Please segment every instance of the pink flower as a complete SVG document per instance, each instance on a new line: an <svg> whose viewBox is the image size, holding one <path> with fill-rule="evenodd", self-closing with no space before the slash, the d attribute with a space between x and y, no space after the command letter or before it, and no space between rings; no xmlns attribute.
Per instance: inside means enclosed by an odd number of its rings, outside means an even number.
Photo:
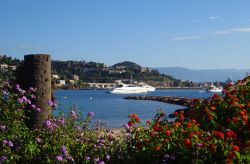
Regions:
<svg viewBox="0 0 250 164"><path fill-rule="evenodd" d="M41 143L42 141L42 139L38 137L37 136L36 141L37 143Z"/></svg>
<svg viewBox="0 0 250 164"><path fill-rule="evenodd" d="M88 117L93 117L94 116L94 112L89 112L88 115Z"/></svg>
<svg viewBox="0 0 250 164"><path fill-rule="evenodd" d="M56 160L59 161L63 161L63 157L61 155L57 155L59 156L56 156Z"/></svg>
<svg viewBox="0 0 250 164"><path fill-rule="evenodd" d="M20 85L18 84L17 83L15 87L18 91L20 89Z"/></svg>
<svg viewBox="0 0 250 164"><path fill-rule="evenodd" d="M41 112L41 109L40 108L36 108L36 109L37 112Z"/></svg>
<svg viewBox="0 0 250 164"><path fill-rule="evenodd" d="M33 104L31 104L31 108L35 109L37 107Z"/></svg>
<svg viewBox="0 0 250 164"><path fill-rule="evenodd" d="M77 115L74 110L71 110L70 112L70 116L74 119L78 118L77 117Z"/></svg>

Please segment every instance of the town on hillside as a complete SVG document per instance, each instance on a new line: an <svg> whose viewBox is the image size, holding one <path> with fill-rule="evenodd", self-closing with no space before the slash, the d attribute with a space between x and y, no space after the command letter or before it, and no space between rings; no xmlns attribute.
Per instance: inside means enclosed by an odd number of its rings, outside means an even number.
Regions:
<svg viewBox="0 0 250 164"><path fill-rule="evenodd" d="M107 89L115 87L118 81L122 81L124 83L145 83L154 87L159 88L202 88L207 87L210 83L196 83L189 80L185 80L177 79L169 75L159 73L158 69L154 69L147 67L143 67L135 63L128 61L118 63L112 66L108 66L103 63L80 61L68 61L52 60L52 83L54 88L73 89L82 89L86 88ZM0 78L6 80L15 80L16 71L18 67L23 61L15 58L10 57L6 55L0 55ZM219 82L215 82L215 85L223 85Z"/></svg>

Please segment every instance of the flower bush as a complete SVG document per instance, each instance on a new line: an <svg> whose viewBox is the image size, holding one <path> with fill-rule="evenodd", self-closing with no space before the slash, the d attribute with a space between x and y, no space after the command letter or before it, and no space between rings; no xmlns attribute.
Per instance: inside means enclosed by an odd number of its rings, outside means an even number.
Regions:
<svg viewBox="0 0 250 164"><path fill-rule="evenodd" d="M0 163L86 163L102 164L107 163L250 163L250 130L249 126L250 110L250 79L247 78L234 85L231 84L225 87L224 96L216 95L202 102L195 100L190 110L186 113L183 111L173 113L176 117L175 122L168 122L167 117L163 111L159 111L153 119L146 122L146 126L142 123L138 115L134 113L129 115L130 120L125 126L126 131L119 135L115 134L101 121L97 121L94 126L90 126L91 119L95 115L90 111L84 119L74 108L70 109L68 113L63 113L57 117L51 114L49 118L45 121L43 127L39 129L31 129L26 125L29 120L28 113L34 110L41 113L43 110L32 103L36 98L36 88L31 88L26 91L21 89L19 85L11 85L7 82L1 82L0 91ZM52 106L57 105L49 99L48 104Z"/></svg>
<svg viewBox="0 0 250 164"><path fill-rule="evenodd" d="M0 163L34 163L39 161L39 163L56 163L60 162L65 163L96 163L101 164L111 162L109 163L114 163L124 156L125 145L122 138L114 137L112 131L106 127L103 123L99 121L92 127L89 126L94 113L90 111L84 119L74 110L69 111L68 115L61 115L56 117L51 114L49 119L44 122L44 126L40 129L30 129L26 124L29 119L26 114L34 110L41 112L40 108L35 106L32 101L36 99L35 93L35 89L31 88L27 91L21 89L19 85L12 87L7 81L1 84L0 103ZM55 107L55 103L49 100L48 104Z"/></svg>
<svg viewBox="0 0 250 164"><path fill-rule="evenodd" d="M147 121L148 126L142 126L136 119L138 116L134 113L133 116L128 123L131 135L128 141L129 149L132 159L139 162L158 163L210 163L250 163L250 128L249 124L250 112L250 81L248 77L242 81L238 81L236 85L230 84L224 88L224 95L222 96L216 94L212 97L202 102L195 99L192 106L187 115L182 111L173 113L176 117L175 122L168 122L164 113L161 110L152 121Z"/></svg>

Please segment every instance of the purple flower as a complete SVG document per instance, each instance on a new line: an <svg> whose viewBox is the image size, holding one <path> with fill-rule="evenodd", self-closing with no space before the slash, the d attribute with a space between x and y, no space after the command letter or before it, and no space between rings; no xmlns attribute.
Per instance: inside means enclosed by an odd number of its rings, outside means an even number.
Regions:
<svg viewBox="0 0 250 164"><path fill-rule="evenodd" d="M42 139L38 137L37 136L36 141L37 143L41 143L42 141Z"/></svg>
<svg viewBox="0 0 250 164"><path fill-rule="evenodd" d="M65 145L62 145L61 148L61 152L65 155L67 155L67 150Z"/></svg>
<svg viewBox="0 0 250 164"><path fill-rule="evenodd" d="M3 163L6 159L7 161L7 157L5 156L1 156L0 159L0 163Z"/></svg>
<svg viewBox="0 0 250 164"><path fill-rule="evenodd" d="M9 141L8 144L9 147L13 147L13 142L11 141Z"/></svg>
<svg viewBox="0 0 250 164"><path fill-rule="evenodd" d="M4 125L0 125L0 129L4 130L2 131L6 130L6 126Z"/></svg>
<svg viewBox="0 0 250 164"><path fill-rule="evenodd" d="M25 101L29 104L31 104L31 101L28 99Z"/></svg>
<svg viewBox="0 0 250 164"><path fill-rule="evenodd" d="M36 99L36 96L32 94L31 97L32 99Z"/></svg>
<svg viewBox="0 0 250 164"><path fill-rule="evenodd" d="M17 101L21 104L24 102L22 98L18 98Z"/></svg>
<svg viewBox="0 0 250 164"><path fill-rule="evenodd" d="M58 124L64 125L65 123L64 117L61 117L61 118L57 120Z"/></svg>
<svg viewBox="0 0 250 164"><path fill-rule="evenodd" d="M49 99L48 104L49 106L53 106L55 104L50 100Z"/></svg>
<svg viewBox="0 0 250 164"><path fill-rule="evenodd" d="M61 155L57 155L59 156L56 156L56 160L59 161L63 161L63 157Z"/></svg>
<svg viewBox="0 0 250 164"><path fill-rule="evenodd" d="M100 162L97 163L99 164L105 164L105 162L104 161L100 161Z"/></svg>
<svg viewBox="0 0 250 164"><path fill-rule="evenodd" d="M4 140L3 139L3 144L9 146L9 147L13 147L14 146L12 141Z"/></svg>
<svg viewBox="0 0 250 164"><path fill-rule="evenodd" d="M36 109L37 112L41 112L41 109L40 108L36 108Z"/></svg>
<svg viewBox="0 0 250 164"><path fill-rule="evenodd" d="M30 87L29 90L32 92L36 92L37 88Z"/></svg>
<svg viewBox="0 0 250 164"><path fill-rule="evenodd" d="M58 105L56 103L50 100L49 99L48 104L50 107L56 107Z"/></svg>
<svg viewBox="0 0 250 164"><path fill-rule="evenodd" d="M74 160L72 156L68 156L67 159L68 160L74 162Z"/></svg>
<svg viewBox="0 0 250 164"><path fill-rule="evenodd" d="M36 105L32 104L31 103L31 108L35 109L36 107Z"/></svg>
<svg viewBox="0 0 250 164"><path fill-rule="evenodd" d="M128 130L130 128L128 124L125 124L124 127Z"/></svg>
<svg viewBox="0 0 250 164"><path fill-rule="evenodd" d="M20 89L20 85L18 84L16 84L15 87L18 91Z"/></svg>
<svg viewBox="0 0 250 164"><path fill-rule="evenodd" d="M200 148L201 147L204 145L200 143L197 143L196 146Z"/></svg>
<svg viewBox="0 0 250 164"><path fill-rule="evenodd" d="M106 155L106 159L109 160L110 159L110 155Z"/></svg>
<svg viewBox="0 0 250 164"><path fill-rule="evenodd" d="M100 161L99 157L94 158L95 161L98 162Z"/></svg>
<svg viewBox="0 0 250 164"><path fill-rule="evenodd" d="M8 145L8 141L7 140L3 140L3 144Z"/></svg>
<svg viewBox="0 0 250 164"><path fill-rule="evenodd" d="M81 130L81 127L77 126L75 126L73 127L77 130Z"/></svg>
<svg viewBox="0 0 250 164"><path fill-rule="evenodd" d="M5 96L8 96L9 93L8 92L3 90L4 91L2 91Z"/></svg>
<svg viewBox="0 0 250 164"><path fill-rule="evenodd" d="M87 156L84 158L88 161L91 159L89 158L91 157Z"/></svg>
<svg viewBox="0 0 250 164"><path fill-rule="evenodd" d="M52 124L50 120L46 120L45 124L47 128L48 127L51 127Z"/></svg>
<svg viewBox="0 0 250 164"><path fill-rule="evenodd" d="M93 117L94 116L94 112L89 112L88 115L88 117Z"/></svg>
<svg viewBox="0 0 250 164"><path fill-rule="evenodd" d="M74 119L78 118L77 117L77 115L74 110L71 110L70 112L70 116Z"/></svg>
<svg viewBox="0 0 250 164"><path fill-rule="evenodd" d="M171 157L167 154L166 154L162 157L165 159L167 159Z"/></svg>

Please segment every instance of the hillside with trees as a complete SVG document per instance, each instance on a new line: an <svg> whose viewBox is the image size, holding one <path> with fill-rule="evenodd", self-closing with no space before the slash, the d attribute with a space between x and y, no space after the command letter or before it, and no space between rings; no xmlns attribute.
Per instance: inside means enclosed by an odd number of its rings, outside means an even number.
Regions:
<svg viewBox="0 0 250 164"><path fill-rule="evenodd" d="M130 83L132 78L133 82L137 81L138 82L145 82L156 87L196 87L196 84L190 81L185 81L176 79L172 76L161 73L156 69L149 68L147 67L143 67L133 62L127 61L122 62L115 64L112 66L108 66L103 63L80 61L68 61L52 60L52 74L58 76L58 80L64 80L68 82L72 79L75 74L79 77L79 82L82 84L97 82L102 83L112 83L117 80L121 80L124 82ZM11 67L16 67L21 64L21 60L4 55L0 55L1 73L0 75L1 79L14 79L15 75L15 70ZM4 66L4 68L1 67Z"/></svg>

